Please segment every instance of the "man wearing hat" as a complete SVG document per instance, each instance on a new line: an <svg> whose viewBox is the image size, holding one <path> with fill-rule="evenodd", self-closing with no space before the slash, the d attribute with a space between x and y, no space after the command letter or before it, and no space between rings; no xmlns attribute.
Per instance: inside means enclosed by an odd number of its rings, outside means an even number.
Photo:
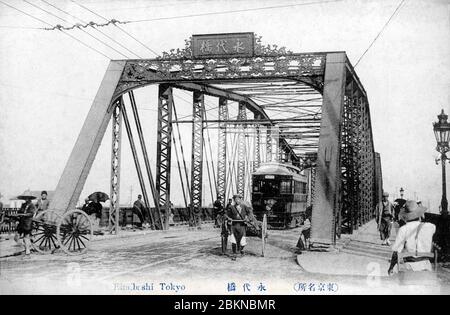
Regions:
<svg viewBox="0 0 450 315"><path fill-rule="evenodd" d="M437 227L434 224L426 222L420 222L427 208L417 204L414 200L407 200L404 207L400 210L399 217L407 223L399 228L394 245L392 247L393 253L390 266L387 274L392 274L394 266L398 263L398 254L404 251L417 254L413 257L404 258L406 270L417 271L427 270L432 271L431 264L428 257L422 257L418 256L418 253L428 253L432 252L432 239Z"/></svg>
<svg viewBox="0 0 450 315"><path fill-rule="evenodd" d="M250 217L252 213L250 208L246 205L243 202L240 195L233 195L233 202L227 209L226 218L231 221L231 233L230 240L232 244L232 250L234 255L232 260L236 260L236 255L238 251L243 255L244 254L243 249L246 244L246 240L245 236L246 232L246 222L249 221Z"/></svg>
<svg viewBox="0 0 450 315"><path fill-rule="evenodd" d="M388 199L390 193L384 192L383 193L382 201L377 205L375 210L376 214L376 218L379 232L380 232L380 237L382 241L382 245L390 245L390 241L389 241L391 230L394 211L394 207L392 203Z"/></svg>
<svg viewBox="0 0 450 315"><path fill-rule="evenodd" d="M37 198L30 193L29 190L18 196L17 199L26 200L22 205L20 210L18 211L19 221L15 238L14 238L17 243L21 234L24 238L25 250L25 254L29 257L31 250L31 242L30 238L32 230L32 223L33 217L36 211L35 205L30 201Z"/></svg>

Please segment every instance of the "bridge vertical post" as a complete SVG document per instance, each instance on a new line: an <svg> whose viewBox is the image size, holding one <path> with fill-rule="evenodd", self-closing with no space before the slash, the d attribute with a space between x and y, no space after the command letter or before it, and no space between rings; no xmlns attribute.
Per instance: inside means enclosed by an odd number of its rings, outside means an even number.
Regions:
<svg viewBox="0 0 450 315"><path fill-rule="evenodd" d="M238 162L237 177L236 190L239 195L244 199L245 187L245 161L246 145L246 141L244 131L244 124L240 123L238 138ZM246 102L239 102L238 113L238 118L237 116L238 121L247 120L246 109Z"/></svg>
<svg viewBox="0 0 450 315"><path fill-rule="evenodd" d="M382 171L380 154L376 152L374 154L374 160L375 165L374 169L375 183L374 191L375 189L374 196L375 200L374 201L374 206L378 204L382 201L383 186L382 175ZM372 207L370 215L372 216L374 215L375 207Z"/></svg>
<svg viewBox="0 0 450 315"><path fill-rule="evenodd" d="M279 127L277 126L273 126L271 130L271 135L272 139L271 143L274 148L272 148L272 161L279 162L281 161L281 153L282 151L280 147L280 143Z"/></svg>
<svg viewBox="0 0 450 315"><path fill-rule="evenodd" d="M362 187L363 203L360 209L358 217L358 226L362 226L363 222L364 213L368 210L369 204L369 190L368 183L370 179L368 176L368 153L369 155L368 148L369 148L368 143L368 116L366 103L365 103L363 98L360 98L362 107L362 138L363 136L362 143L362 152L363 156L362 160L362 180L363 178ZM370 194L372 191L370 188Z"/></svg>
<svg viewBox="0 0 450 315"><path fill-rule="evenodd" d="M121 146L122 108L122 97L119 102L116 102L113 108L111 127L112 125L112 134L111 161L110 193L109 225L108 223L109 232L118 235L120 230L119 226L120 204L120 177L121 155Z"/></svg>
<svg viewBox="0 0 450 315"><path fill-rule="evenodd" d="M266 162L271 162L272 160L272 130L270 125L267 125L266 134Z"/></svg>
<svg viewBox="0 0 450 315"><path fill-rule="evenodd" d="M326 246L335 245L336 241L336 216L341 212L341 171L340 158L341 136L341 127L346 75L346 57L345 53L328 53L326 60L321 123L318 152L316 177L315 184L312 216L311 239L313 247L322 245Z"/></svg>
<svg viewBox="0 0 450 315"><path fill-rule="evenodd" d="M352 195L352 173L353 167L351 157L352 142L351 141L352 134L351 121L351 108L352 100L351 95L352 81L350 84L346 86L345 91L343 113L342 117L341 144L341 168L342 190L342 212L340 217L341 221L337 229L339 231L338 236L342 231L342 226L345 222L347 226L347 232L352 234L353 227L351 223L354 206L353 208Z"/></svg>
<svg viewBox="0 0 450 315"><path fill-rule="evenodd" d="M260 166L261 162L261 134L260 125L258 121L258 120L262 119L260 114L255 114L256 125L255 126L255 136L254 151L255 159L253 165L253 173Z"/></svg>
<svg viewBox="0 0 450 315"><path fill-rule="evenodd" d="M363 98L366 111L366 118L367 140L367 162L366 166L367 188L367 206L365 215L364 222L365 223L370 220L370 214L376 203L375 200L374 189L375 191L375 173L374 171L376 167L375 160L375 155L373 143L373 138L371 124L370 114L370 110L367 98Z"/></svg>
<svg viewBox="0 0 450 315"><path fill-rule="evenodd" d="M364 156L363 147L364 138L363 125L363 115L362 96L359 91L355 96L354 105L354 118L353 118L355 133L355 146L356 152L354 160L356 181L355 185L356 191L356 212L363 208L364 198L364 191L363 184L364 180L363 167L363 160ZM353 217L352 223L355 229L358 229L357 218L357 213L355 213Z"/></svg>
<svg viewBox="0 0 450 315"><path fill-rule="evenodd" d="M162 210L164 218L161 218L161 214L159 220L162 225L162 229L168 229L169 224L170 198L170 185L171 163L171 151L172 129L172 121L173 99L172 88L171 86L164 84L159 85L158 110L157 133L156 180L156 188L159 198L159 208Z"/></svg>
<svg viewBox="0 0 450 315"><path fill-rule="evenodd" d="M353 234L353 230L359 228L355 223L355 218L360 208L360 201L361 189L360 184L361 180L360 173L360 150L361 142L360 121L361 110L359 102L360 94L356 84L355 85L352 79L350 94L351 99L349 104L350 106L350 112L351 118L349 122L350 126L351 138L350 140L351 146L349 163L351 164L351 170L352 184L350 188L352 196L350 202L352 203L350 220L349 224L351 227L349 232Z"/></svg>
<svg viewBox="0 0 450 315"><path fill-rule="evenodd" d="M227 152L226 148L227 144L227 127L226 123L219 123L218 142L218 153L217 176L218 196L221 196L225 207L226 181L226 175L227 171L226 167L227 161ZM218 111L219 121L224 121L228 120L228 104L226 98L220 97L219 100L219 107Z"/></svg>
<svg viewBox="0 0 450 315"><path fill-rule="evenodd" d="M203 162L203 128L204 94L195 90L193 93L193 113L192 136L191 170L191 196L192 196L190 209L191 213L191 225L199 227L201 223L202 205L202 184Z"/></svg>

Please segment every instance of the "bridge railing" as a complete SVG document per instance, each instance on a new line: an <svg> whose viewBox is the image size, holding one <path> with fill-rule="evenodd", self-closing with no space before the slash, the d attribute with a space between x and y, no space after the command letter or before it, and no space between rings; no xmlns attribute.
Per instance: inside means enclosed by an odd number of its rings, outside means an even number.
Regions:
<svg viewBox="0 0 450 315"><path fill-rule="evenodd" d="M138 217L132 212L133 207L121 207L120 209L119 226L125 226L129 224L138 223L139 221ZM173 222L176 224L187 224L189 221L189 210L184 207L173 207ZM214 220L213 215L213 208L206 208L202 208L201 216L202 221L207 221ZM108 224L109 212L109 208L104 207L102 213L101 221L100 222L100 226L105 226ZM152 211L153 217L156 217L156 210L153 206L149 209Z"/></svg>
<svg viewBox="0 0 450 315"><path fill-rule="evenodd" d="M2 212L0 214L0 234L6 234L13 233L16 231L18 223L15 219L8 217L16 215L19 210L19 208L3 208Z"/></svg>
<svg viewBox="0 0 450 315"><path fill-rule="evenodd" d="M17 229L18 221L8 216L15 216L20 209L21 208L4 208L0 214L0 234L8 234L15 233ZM128 224L138 223L139 219L132 213L132 207L120 207L120 220L119 222L120 226L125 226ZM188 224L189 218L189 214L188 210L184 207L174 207L173 210L173 222L178 225L179 224ZM213 215L213 208L202 208L202 212L201 215L202 221L209 221L214 220ZM100 226L107 226L108 222L109 211L109 207L103 207L102 216L100 222ZM155 208L149 208L155 213Z"/></svg>

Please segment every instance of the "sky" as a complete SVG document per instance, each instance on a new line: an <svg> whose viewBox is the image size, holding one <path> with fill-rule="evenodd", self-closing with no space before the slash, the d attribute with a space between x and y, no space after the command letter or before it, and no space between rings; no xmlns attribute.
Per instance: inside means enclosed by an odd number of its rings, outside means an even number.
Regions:
<svg viewBox="0 0 450 315"><path fill-rule="evenodd" d="M421 199L432 212L437 212L441 196L441 166L434 163L438 154L431 124L442 109L450 113L450 2L446 0L405 0L387 26L383 27L401 2L397 0L338 1L305 0L297 1L203 1L122 1L81 0L76 1L99 15L120 20L151 20L120 26L142 43L134 40L113 26L99 28L120 43L122 47L97 32L89 31L126 55L131 55L123 46L144 58L153 58L164 51L184 47L184 40L194 34L240 32L254 32L262 37L263 43L284 46L294 52L346 51L352 65L369 49L356 67L356 71L367 93L370 106L375 150L381 154L384 189L394 197L403 186L406 197ZM92 47L88 48L74 39L59 32L39 29L58 24L67 26L76 23L75 17L84 21L105 22L100 18L70 0L0 0L41 20L36 20L0 2L0 146L0 191L7 199L28 189L37 190L55 188L108 65L110 59L124 59L119 53L77 30L67 32ZM153 166L155 158L157 92L155 86L136 91L136 95ZM96 190L109 191L110 130L108 129L81 196ZM131 157L124 142L122 171L121 196L122 204L133 200L139 191ZM180 93L178 99L180 114L189 114L191 110L181 98L190 98ZM180 184L175 182L172 189L176 204L181 203ZM67 21L63 21L37 8L38 6ZM207 14L208 12L240 11L221 14ZM207 106L212 107L214 100L208 100ZM212 130L211 143L216 138ZM51 5L70 14L63 13Z"/></svg>

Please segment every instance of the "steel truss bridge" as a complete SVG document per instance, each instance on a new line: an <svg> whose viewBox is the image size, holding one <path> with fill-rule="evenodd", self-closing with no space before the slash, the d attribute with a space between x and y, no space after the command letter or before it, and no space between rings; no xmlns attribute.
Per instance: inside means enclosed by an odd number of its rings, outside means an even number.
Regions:
<svg viewBox="0 0 450 315"><path fill-rule="evenodd" d="M155 59L121 60L111 61L57 186L51 206L54 210L66 211L75 207L107 128L111 123L112 135L109 228L112 233L119 233L119 209L122 131L124 124L145 203L149 207L153 202L156 212L150 212L153 227L168 229L167 211L171 200L171 181L180 179L185 203L190 210L191 225L197 224L196 217L202 206L203 184L209 182L211 197L221 195L224 200L236 192L249 199L251 191L251 173L264 161L280 161L296 165L310 175L310 196L307 201L313 206L311 240L319 246L333 245L341 233L350 233L372 218L375 205L381 199L382 183L380 156L374 150L369 105L366 92L344 52L293 53L275 45L263 45L260 38L251 33L229 34L195 35L187 40L183 49L172 50ZM158 85L156 168L151 166L134 90L151 85ZM188 117L179 117L174 99L174 91L182 91L191 97L192 114ZM185 157L180 129L182 124L190 124L192 128L189 159ZM219 49L223 48L222 53L211 54L211 45L205 46L208 40ZM212 97L218 102L206 110L205 97ZM212 145L208 132L216 132L218 141ZM235 54L228 54L232 47L222 45L235 42ZM178 168L178 177L170 173L173 168ZM138 136L133 135L132 121ZM246 43L250 45L246 51L242 46ZM215 155L210 149L215 145ZM214 118L209 114L215 109Z"/></svg>

